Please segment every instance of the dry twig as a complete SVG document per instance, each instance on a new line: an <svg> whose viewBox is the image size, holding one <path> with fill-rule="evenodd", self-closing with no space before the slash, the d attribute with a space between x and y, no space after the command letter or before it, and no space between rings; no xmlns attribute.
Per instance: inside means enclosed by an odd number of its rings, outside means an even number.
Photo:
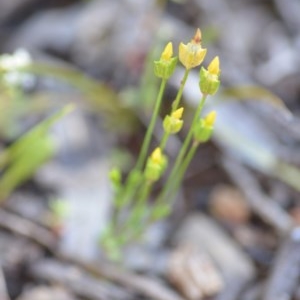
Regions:
<svg viewBox="0 0 300 300"><path fill-rule="evenodd" d="M270 276L267 283L264 295L263 300L271 300L292 299L295 291L299 284L300 272L300 227L295 227L289 234L288 238L282 246L275 260L274 266Z"/></svg>

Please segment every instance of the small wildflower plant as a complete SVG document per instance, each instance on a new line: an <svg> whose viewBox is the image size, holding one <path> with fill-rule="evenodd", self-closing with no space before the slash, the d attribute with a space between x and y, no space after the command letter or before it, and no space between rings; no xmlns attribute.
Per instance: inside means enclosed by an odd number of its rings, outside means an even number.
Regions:
<svg viewBox="0 0 300 300"><path fill-rule="evenodd" d="M212 134L217 113L213 111L201 118L201 113L207 97L216 93L220 84L219 78L220 74L219 58L215 57L208 66L208 68L201 67L199 77L199 87L202 95L186 136L174 162L171 164L165 151L166 146L170 136L176 134L181 130L183 125L184 109L180 104L183 92L190 70L201 65L208 50L202 47L201 40L201 32L198 28L190 43L179 43L179 59L173 55L173 46L170 41L163 51L159 60L154 61L154 74L161 79L161 83L151 118L136 164L124 180L120 170L116 168L111 170L110 177L115 194L114 201L114 211L112 221L102 237L102 244L108 256L112 259L120 259L121 249L130 242L140 238L144 230L152 223L166 217L170 214L173 200L179 188L185 173L199 145L208 141ZM155 149L149 150L153 132L159 115L162 100L167 83L175 70L179 60L185 69L178 92L169 112L163 120L163 136ZM152 205L148 201L155 183L160 180L169 168L169 172L163 187Z"/></svg>

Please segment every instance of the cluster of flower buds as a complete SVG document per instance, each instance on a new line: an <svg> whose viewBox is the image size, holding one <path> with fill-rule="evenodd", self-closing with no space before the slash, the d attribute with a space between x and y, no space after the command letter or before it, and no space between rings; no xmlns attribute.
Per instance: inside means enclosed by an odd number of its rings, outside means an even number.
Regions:
<svg viewBox="0 0 300 300"><path fill-rule="evenodd" d="M202 47L201 41L202 37L200 29L197 29L193 38L186 44L180 42L178 56L173 56L173 46L171 42L166 45L159 59L154 62L154 74L161 79L161 84L157 99L155 103L153 113L135 168L131 171L123 184L120 170L114 168L110 174L110 179L115 190L116 194L115 200L116 212L121 215L114 219L115 224L106 231L102 240L107 252L112 258L118 258L120 254L120 247L124 245L134 237L138 237L142 231L141 224L159 220L168 216L171 210L170 200L174 196L192 159L199 144L206 142L212 137L217 112L213 111L200 118L207 96L216 94L220 84L220 67L219 58L215 57L210 63L207 68L201 67L199 76L200 78L199 85L202 97L197 107L187 135L179 151L173 167L157 200L149 213L147 200L152 191L153 184L161 178L168 166L168 158L163 152L170 135L179 133L183 126L182 116L185 108L179 106L190 70L201 65L207 53L207 49ZM164 117L163 124L164 133L159 146L147 157L155 125L158 118L163 97L168 79L172 76L176 68L178 59L185 69L184 75L169 114ZM124 218L121 209L131 207L128 218ZM129 229L122 235L117 232L124 224ZM1 59L0 61L0 74L1 72Z"/></svg>
<svg viewBox="0 0 300 300"><path fill-rule="evenodd" d="M207 48L202 48L201 42L202 38L200 29L197 29L195 35L190 42L186 44L180 42L179 49L179 60L182 64L187 70L194 68L200 65L203 61L205 57L207 52ZM207 69L201 66L200 73L200 80L199 84L201 92L206 95L214 95L217 91L219 87L220 83L219 77L220 75L219 58L215 57L211 62ZM167 79L171 77L176 67L178 61L177 57L173 57L173 47L170 41L166 46L164 50L161 55L160 60L154 62L154 67L155 75L160 78Z"/></svg>

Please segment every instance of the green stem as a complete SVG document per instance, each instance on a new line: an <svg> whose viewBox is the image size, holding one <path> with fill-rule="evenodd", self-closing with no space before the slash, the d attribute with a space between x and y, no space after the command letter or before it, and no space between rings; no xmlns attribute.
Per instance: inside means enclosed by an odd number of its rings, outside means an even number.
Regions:
<svg viewBox="0 0 300 300"><path fill-rule="evenodd" d="M137 171L133 169L128 176L125 183L120 189L117 193L115 197L115 205L117 202L117 206L116 204L115 207L113 215L113 222L116 223L118 222L118 216L121 210L123 209L130 204L130 202L140 188L145 183L143 177L141 179L139 182L131 178L132 175L137 176L132 173ZM143 176L141 173L140 176Z"/></svg>
<svg viewBox="0 0 300 300"><path fill-rule="evenodd" d="M170 196L171 201L173 197L175 194L176 196L177 191L187 169L191 161L195 154L198 147L199 143L195 142L193 142L188 152L178 170L176 177L172 183L172 187L171 189L172 193Z"/></svg>
<svg viewBox="0 0 300 300"><path fill-rule="evenodd" d="M184 87L186 83L190 70L191 69L186 69L182 80L176 97L172 105L172 111L170 112L174 112L178 107L183 93Z"/></svg>
<svg viewBox="0 0 300 300"><path fill-rule="evenodd" d="M164 134L162 138L159 146L162 152L164 151L165 147L169 137L169 134L165 132L164 133Z"/></svg>
<svg viewBox="0 0 300 300"><path fill-rule="evenodd" d="M155 104L153 113L148 127L146 133L141 149L139 155L136 165L131 172L141 171L145 163L147 155L151 140L151 138L159 112L164 92L167 83L167 79L162 79L158 95ZM138 186L132 185L129 181L130 173L123 187L119 192L117 196L118 203L122 198L123 205L126 205L128 201L132 198L135 193ZM116 216L119 212L119 208L115 213Z"/></svg>
<svg viewBox="0 0 300 300"><path fill-rule="evenodd" d="M174 182L174 178L175 178L179 168L185 155L186 155L188 147L189 146L193 136L193 129L201 113L207 97L208 96L204 94L198 106L188 133L183 144L175 161L174 166L163 189L159 196L158 201L163 201L170 189L170 186L174 184L171 183Z"/></svg>
<svg viewBox="0 0 300 300"><path fill-rule="evenodd" d="M162 79L159 92L156 100L154 110L152 115L151 120L146 133L142 146L135 168L135 170L142 170L143 166L145 162L150 143L152 134L156 123L160 108L162 99L166 85L167 81L166 79Z"/></svg>
<svg viewBox="0 0 300 300"><path fill-rule="evenodd" d="M128 221L129 229L130 231L134 231L136 230L137 222L140 221L142 222L142 219L145 215L146 210L147 212L147 207L144 207L145 205L146 200L148 197L152 187L153 183L150 181L145 181L143 185L140 187L137 203L135 203L133 209L131 213L128 217Z"/></svg>
<svg viewBox="0 0 300 300"><path fill-rule="evenodd" d="M140 206L144 204L151 190L151 188L153 184L153 182L151 181L146 181L142 187L141 189L141 193L139 197L138 198L138 206Z"/></svg>
<svg viewBox="0 0 300 300"><path fill-rule="evenodd" d="M145 163L151 140L151 138L155 125L159 112L164 91L166 86L167 80L163 79L159 90L151 120L146 133L140 153L135 167L131 172L141 171ZM139 203L136 207L140 207L150 194L151 190L153 184L148 182L141 183L141 186L133 186L129 184L127 179L124 187L121 191L118 196L121 197L123 196L124 203L127 203L127 200L131 198L136 192L137 189L140 188L141 192L139 199ZM175 111L178 107L182 96L184 87L186 83L189 74L189 70L185 70L184 76L181 81L180 87L173 103L171 113ZM166 145L169 135L168 133L164 133L160 145L161 150L163 151ZM117 218L118 212L117 210L115 218ZM133 212L131 216L132 217L134 216L135 212Z"/></svg>
<svg viewBox="0 0 300 300"><path fill-rule="evenodd" d="M172 105L171 113L173 113L178 107L180 103L180 101L182 97L183 92L189 73L190 70L188 70L186 69L183 77L181 81L180 87L177 94L175 99ZM160 143L160 147L162 151L163 151L167 143L170 134L165 132Z"/></svg>

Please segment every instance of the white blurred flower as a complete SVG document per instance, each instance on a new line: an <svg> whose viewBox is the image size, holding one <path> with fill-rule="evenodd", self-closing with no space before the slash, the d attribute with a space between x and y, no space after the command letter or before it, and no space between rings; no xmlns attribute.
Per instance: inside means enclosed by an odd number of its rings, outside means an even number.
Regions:
<svg viewBox="0 0 300 300"><path fill-rule="evenodd" d="M10 85L20 85L29 86L33 84L34 80L34 76L23 72L19 70L31 64L32 60L30 54L26 50L21 48L16 50L13 54L4 54L0 56L0 68L4 72L3 76L3 80Z"/></svg>
<svg viewBox="0 0 300 300"><path fill-rule="evenodd" d="M15 70L20 68L25 67L31 63L32 61L30 54L24 49L21 48L16 50L13 54L4 54L0 56L0 66L3 70L8 71L15 71Z"/></svg>

